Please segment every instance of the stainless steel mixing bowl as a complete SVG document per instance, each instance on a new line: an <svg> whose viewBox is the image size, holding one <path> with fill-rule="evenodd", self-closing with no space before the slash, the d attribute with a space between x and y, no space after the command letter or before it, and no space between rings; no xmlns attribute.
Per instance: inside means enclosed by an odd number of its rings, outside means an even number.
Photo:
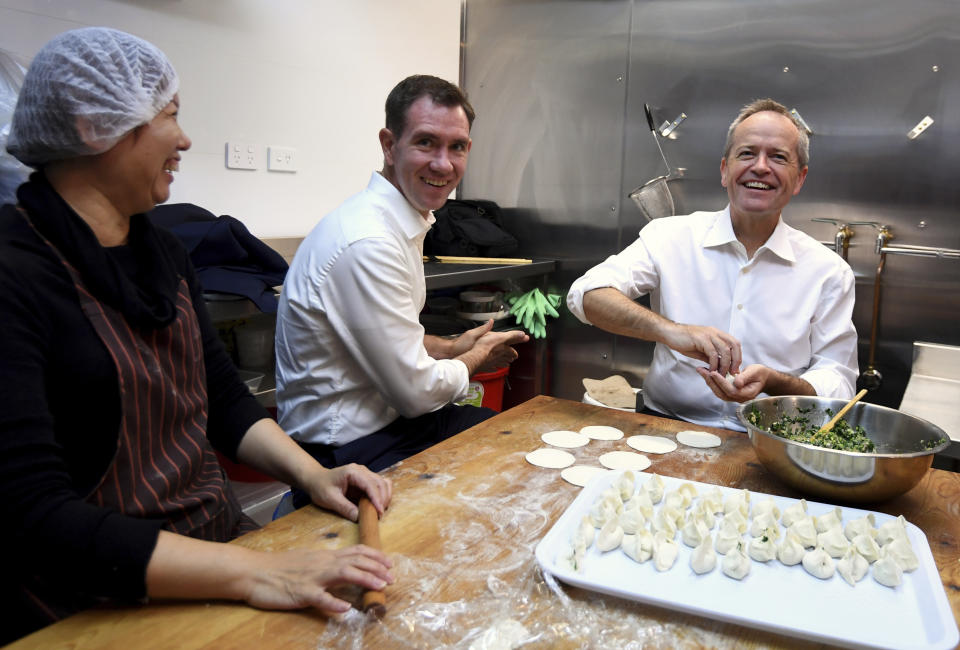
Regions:
<svg viewBox="0 0 960 650"><path fill-rule="evenodd" d="M770 472L787 484L804 493L832 500L851 502L879 502L904 493L916 485L932 464L933 455L949 447L950 439L943 430L929 422L890 408L862 402L855 404L843 418L853 427L861 425L876 447L874 454L833 450L789 440L763 430L784 415L796 415L799 409L814 408L808 415L812 425L821 426L830 419L823 411L828 407L835 413L846 404L846 400L803 396L782 396L758 399L742 404L737 413L741 422L746 428L758 458ZM751 424L746 415L755 407L760 411L760 428ZM924 441L940 441L927 448Z"/></svg>

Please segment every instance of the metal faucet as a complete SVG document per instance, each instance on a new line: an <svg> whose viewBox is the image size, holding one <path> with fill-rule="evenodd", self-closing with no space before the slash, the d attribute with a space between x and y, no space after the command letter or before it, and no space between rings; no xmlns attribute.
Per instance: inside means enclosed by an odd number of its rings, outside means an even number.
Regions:
<svg viewBox="0 0 960 650"><path fill-rule="evenodd" d="M881 281L886 258L886 254L883 249L894 236L890 228L886 225L875 222L851 222L851 225L868 225L873 227L878 231L875 251L880 257L875 277L869 353L867 369L861 374L860 379L863 386L871 390L878 388L882 382L882 376L875 366L875 357L878 334L881 293Z"/></svg>
<svg viewBox="0 0 960 650"><path fill-rule="evenodd" d="M834 238L834 249L845 261L848 258L849 242L855 233L847 224L837 220L828 218L813 218L812 221L817 222L822 222L834 224L838 228Z"/></svg>

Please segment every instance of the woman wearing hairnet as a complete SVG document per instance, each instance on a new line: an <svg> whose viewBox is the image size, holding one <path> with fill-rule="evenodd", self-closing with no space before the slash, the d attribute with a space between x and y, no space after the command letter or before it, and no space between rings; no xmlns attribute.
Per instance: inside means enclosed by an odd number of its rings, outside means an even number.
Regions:
<svg viewBox="0 0 960 650"><path fill-rule="evenodd" d="M317 504L355 520L357 509L344 495L349 486L365 491L380 512L390 503L390 482L358 465L326 470L306 454L271 420L240 381L209 320L186 252L172 235L151 225L143 213L169 197L171 183L190 140L177 123L179 104L177 75L164 55L151 44L123 32L92 27L62 34L42 48L29 68L13 118L7 150L36 171L17 191L18 204L0 209L0 515L6 532L0 544L8 564L3 574L4 642L99 601L163 598L237 599L270 610L312 606L328 612L344 612L350 605L326 592L328 586L347 582L378 589L392 580L385 555L361 545L335 551L260 552L222 543L249 529L210 446L309 493Z"/></svg>

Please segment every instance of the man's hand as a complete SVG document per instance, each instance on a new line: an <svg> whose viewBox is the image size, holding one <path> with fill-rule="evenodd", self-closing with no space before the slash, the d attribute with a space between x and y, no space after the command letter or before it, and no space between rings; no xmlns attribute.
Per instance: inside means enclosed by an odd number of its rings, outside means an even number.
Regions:
<svg viewBox="0 0 960 650"><path fill-rule="evenodd" d="M817 395L812 385L805 380L773 369L761 364L751 364L729 381L717 371L711 371L706 368L698 368L697 371L718 398L729 401L742 403L753 399L762 392L772 396L785 395Z"/></svg>
<svg viewBox="0 0 960 650"><path fill-rule="evenodd" d="M491 331L494 324L493 318L489 320L477 327L466 331L456 338L451 341L450 358L454 358L472 349L476 343L482 336Z"/></svg>
<svg viewBox="0 0 960 650"><path fill-rule="evenodd" d="M467 366L468 374L472 375L478 371L487 371L506 366L518 357L517 353L511 346L528 341L530 337L522 331L516 330L500 332L492 331L493 323L492 319L480 327L475 328L463 334L461 338L469 334L472 336L480 330L485 330L475 340L471 348L455 357Z"/></svg>
<svg viewBox="0 0 960 650"><path fill-rule="evenodd" d="M715 395L722 400L741 403L754 399L760 393L764 391L769 368L759 364L749 366L729 380L724 375L706 368L697 368L697 372L701 375L708 386Z"/></svg>
<svg viewBox="0 0 960 650"><path fill-rule="evenodd" d="M389 480L360 465L350 464L331 469L327 469L317 465L318 470L311 474L310 478L302 488L309 493L312 501L317 505L335 512L352 521L356 521L358 516L358 507L345 496L351 488L362 490L367 496L381 516L389 504L392 496L392 485Z"/></svg>
<svg viewBox="0 0 960 650"><path fill-rule="evenodd" d="M666 327L662 340L664 344L686 356L708 363L708 370L717 372L722 379L727 373L737 374L742 358L741 346L738 340L728 333L713 327L671 323L671 327Z"/></svg>

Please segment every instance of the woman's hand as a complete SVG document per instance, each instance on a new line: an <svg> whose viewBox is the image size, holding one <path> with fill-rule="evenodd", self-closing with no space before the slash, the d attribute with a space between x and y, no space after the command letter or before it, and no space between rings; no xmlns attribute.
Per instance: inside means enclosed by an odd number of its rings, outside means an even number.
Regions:
<svg viewBox="0 0 960 650"><path fill-rule="evenodd" d="M387 509L392 496L392 485L389 480L360 465L349 464L332 469L327 469L317 465L316 471L312 472L309 479L301 486L310 496L312 501L317 505L335 512L352 521L356 521L358 516L358 507L346 497L351 488L364 491L380 515Z"/></svg>
<svg viewBox="0 0 960 650"><path fill-rule="evenodd" d="M355 584L369 589L380 590L395 580L389 571L391 563L382 552L361 545L335 550L312 550L302 549L272 553L257 553L243 588L243 600L254 607L285 610L312 607L327 613L342 613L350 610L351 604L330 594L328 589L343 584Z"/></svg>

